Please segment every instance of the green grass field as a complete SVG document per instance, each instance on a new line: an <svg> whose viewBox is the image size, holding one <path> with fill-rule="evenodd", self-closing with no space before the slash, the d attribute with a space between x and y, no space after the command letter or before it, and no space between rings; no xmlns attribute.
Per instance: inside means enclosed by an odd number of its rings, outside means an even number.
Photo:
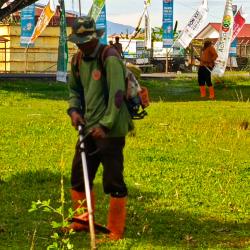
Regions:
<svg viewBox="0 0 250 250"><path fill-rule="evenodd" d="M231 76L224 79L224 83L216 85L216 101L204 100L199 99L199 89L195 79L185 77L159 81L142 81L150 90L152 103L148 110L149 115L143 120L137 121L135 134L128 135L125 151L125 176L129 191L128 210L125 239L115 243L104 243L99 245L98 249L225 249L250 249L250 125L243 127L241 122L250 123L250 78ZM70 126L70 121L66 114L67 104L67 86L42 80L1 80L0 85L0 195L1 199L0 212L0 250L11 249L15 250L38 249L44 250L50 244L52 231L49 223L55 219L53 215L40 211L29 213L32 201L51 199L53 205L60 206L61 159L65 162L64 177L66 201L66 208L71 207L69 192L71 163L78 133ZM101 181L102 171L101 167L96 178L95 189L97 196L95 217L98 222L105 224L109 198L103 194ZM89 249L89 235L85 233L76 233L71 240L76 249Z"/></svg>

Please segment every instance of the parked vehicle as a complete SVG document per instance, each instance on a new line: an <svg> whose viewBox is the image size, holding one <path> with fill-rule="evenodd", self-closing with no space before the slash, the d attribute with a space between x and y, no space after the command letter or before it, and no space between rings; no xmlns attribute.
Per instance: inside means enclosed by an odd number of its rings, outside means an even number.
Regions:
<svg viewBox="0 0 250 250"><path fill-rule="evenodd" d="M126 60L139 66L142 70L142 72L166 72L166 57L168 57L168 72L175 72L179 71L184 72L188 72L191 70L191 66L189 66L189 62L188 58L184 55L183 51L180 47L176 47L169 49L163 48L163 42L153 42L153 50L146 50L144 44L144 40L131 40L129 43L129 39L120 40L123 46L124 56Z"/></svg>

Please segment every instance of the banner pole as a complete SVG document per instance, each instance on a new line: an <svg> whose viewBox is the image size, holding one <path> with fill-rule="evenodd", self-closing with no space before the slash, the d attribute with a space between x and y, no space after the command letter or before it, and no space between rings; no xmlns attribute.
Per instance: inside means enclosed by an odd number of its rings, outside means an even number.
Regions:
<svg viewBox="0 0 250 250"><path fill-rule="evenodd" d="M144 16L146 9L145 5L144 8L144 9L142 14L137 25L135 29L134 34L132 34L127 45L124 50L125 51L128 49L132 39L136 37L140 30L140 26L142 21L142 19Z"/></svg>
<svg viewBox="0 0 250 250"><path fill-rule="evenodd" d="M79 0L79 14L81 17L81 0Z"/></svg>
<svg viewBox="0 0 250 250"><path fill-rule="evenodd" d="M26 48L25 49L25 53L24 51L25 55L25 65L24 72L26 75L27 71L28 60L28 56L29 42Z"/></svg>
<svg viewBox="0 0 250 250"><path fill-rule="evenodd" d="M165 73L169 74L168 73L168 59L169 51L167 51L166 56L166 66Z"/></svg>

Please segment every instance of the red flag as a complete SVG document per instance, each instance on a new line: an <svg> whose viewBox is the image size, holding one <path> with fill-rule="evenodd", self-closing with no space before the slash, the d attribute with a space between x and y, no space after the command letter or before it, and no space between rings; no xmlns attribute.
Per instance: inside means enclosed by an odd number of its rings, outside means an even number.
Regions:
<svg viewBox="0 0 250 250"><path fill-rule="evenodd" d="M243 13L242 6L234 17L234 21L233 32L232 41L234 40L242 29L246 21L247 14Z"/></svg>

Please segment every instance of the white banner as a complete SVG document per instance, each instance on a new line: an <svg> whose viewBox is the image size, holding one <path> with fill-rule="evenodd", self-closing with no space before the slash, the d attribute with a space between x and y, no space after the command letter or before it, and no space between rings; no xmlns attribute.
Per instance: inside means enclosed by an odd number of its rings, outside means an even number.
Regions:
<svg viewBox="0 0 250 250"><path fill-rule="evenodd" d="M231 42L232 41L233 29L234 20L232 8L232 0L227 0L226 3L223 19L222 23L222 27L220 33L219 40L217 43L217 49L218 57L215 63L214 69L212 70L212 74L220 77L224 74L227 64L229 53Z"/></svg>
<svg viewBox="0 0 250 250"><path fill-rule="evenodd" d="M144 5L146 6L145 19L145 46L147 49L151 49L151 26L149 12L148 7L150 4L150 2L146 1L144 1Z"/></svg>
<svg viewBox="0 0 250 250"><path fill-rule="evenodd" d="M194 37L199 33L200 29L204 23L207 18L208 10L208 5L207 0L203 0L203 1L202 5L198 8L189 21L186 27L183 29L176 42L178 42L183 46L181 47L187 48Z"/></svg>

